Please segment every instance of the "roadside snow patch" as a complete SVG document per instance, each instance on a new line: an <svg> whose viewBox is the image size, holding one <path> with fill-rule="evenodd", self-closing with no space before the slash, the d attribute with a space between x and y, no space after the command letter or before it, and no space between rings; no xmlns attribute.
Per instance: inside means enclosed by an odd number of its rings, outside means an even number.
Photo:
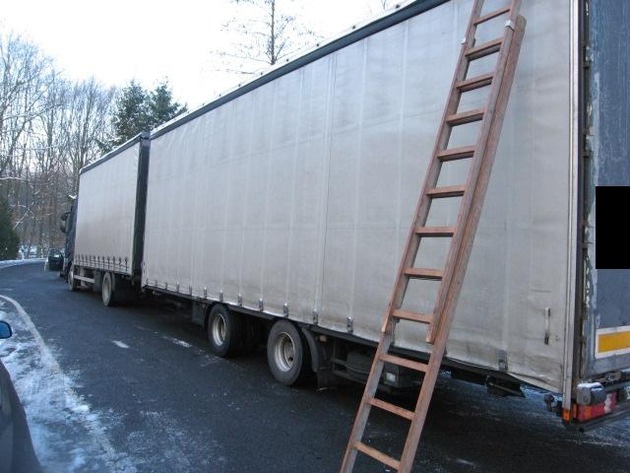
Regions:
<svg viewBox="0 0 630 473"><path fill-rule="evenodd" d="M100 419L102 414L92 411L90 406L75 390L76 383L73 378L64 373L55 358L54 353L46 344L26 312L15 300L0 295L0 320L5 320L11 324L14 332L13 337L0 343L0 357L10 374L25 409L34 446L44 471L55 472L113 471L128 473L133 473L137 471L129 457L116 453L110 443ZM13 306L9 309L7 302Z"/></svg>

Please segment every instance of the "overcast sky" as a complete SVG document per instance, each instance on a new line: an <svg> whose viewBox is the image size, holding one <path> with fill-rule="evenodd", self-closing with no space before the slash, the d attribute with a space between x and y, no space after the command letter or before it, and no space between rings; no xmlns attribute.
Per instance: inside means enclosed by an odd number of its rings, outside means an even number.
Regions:
<svg viewBox="0 0 630 473"><path fill-rule="evenodd" d="M227 0L110 0L103 2L84 0L0 0L0 31L17 34L37 45L43 53L53 58L57 69L61 70L69 79L80 80L93 76L105 85L123 86L134 78L146 88L153 88L159 81L168 78L176 99L193 107L209 100L233 84L234 78L227 79L216 72L211 51L221 49L221 26L235 14L234 6ZM378 12L378 0L302 0L301 18L317 32L325 37L336 36L357 23L363 22Z"/></svg>

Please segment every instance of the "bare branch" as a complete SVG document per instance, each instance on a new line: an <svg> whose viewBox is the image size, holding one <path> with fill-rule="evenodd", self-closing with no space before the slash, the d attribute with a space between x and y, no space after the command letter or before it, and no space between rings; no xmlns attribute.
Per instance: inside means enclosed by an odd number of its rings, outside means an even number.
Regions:
<svg viewBox="0 0 630 473"><path fill-rule="evenodd" d="M287 56L288 51L296 51L316 41L317 37L312 31L307 28L292 15L287 8L291 1L267 0L232 0L239 8L238 15L224 25L223 33L230 39L229 43L233 45L228 51L213 51L214 55L220 58L220 65L216 70L241 75L254 75L260 72L259 65L264 64L272 66Z"/></svg>

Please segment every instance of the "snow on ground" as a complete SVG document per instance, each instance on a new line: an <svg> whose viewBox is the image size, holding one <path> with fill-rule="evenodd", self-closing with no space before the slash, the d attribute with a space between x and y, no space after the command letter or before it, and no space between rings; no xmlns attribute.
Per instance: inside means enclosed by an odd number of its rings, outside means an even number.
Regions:
<svg viewBox="0 0 630 473"><path fill-rule="evenodd" d="M136 471L130 458L115 451L108 439L104 425L108 424L105 413L96 412L75 390L77 376L63 371L56 360L54 348L49 347L44 341L28 315L17 302L5 296L0 296L0 319L9 322L15 334L9 339L0 341L0 358L11 375L26 412L35 450L46 473L98 472L117 472L132 473Z"/></svg>
<svg viewBox="0 0 630 473"><path fill-rule="evenodd" d="M46 258L32 258L30 259L7 260L4 260L0 261L0 268L5 267L13 266L23 264L30 264L36 262L41 262L42 264L46 262Z"/></svg>

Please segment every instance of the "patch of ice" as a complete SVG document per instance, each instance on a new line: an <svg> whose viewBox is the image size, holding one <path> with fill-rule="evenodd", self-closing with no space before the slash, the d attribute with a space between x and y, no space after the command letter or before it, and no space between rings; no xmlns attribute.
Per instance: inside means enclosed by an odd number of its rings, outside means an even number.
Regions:
<svg viewBox="0 0 630 473"><path fill-rule="evenodd" d="M194 347L190 344L186 342L172 337L164 336L162 338L174 344L187 348L191 348Z"/></svg>

